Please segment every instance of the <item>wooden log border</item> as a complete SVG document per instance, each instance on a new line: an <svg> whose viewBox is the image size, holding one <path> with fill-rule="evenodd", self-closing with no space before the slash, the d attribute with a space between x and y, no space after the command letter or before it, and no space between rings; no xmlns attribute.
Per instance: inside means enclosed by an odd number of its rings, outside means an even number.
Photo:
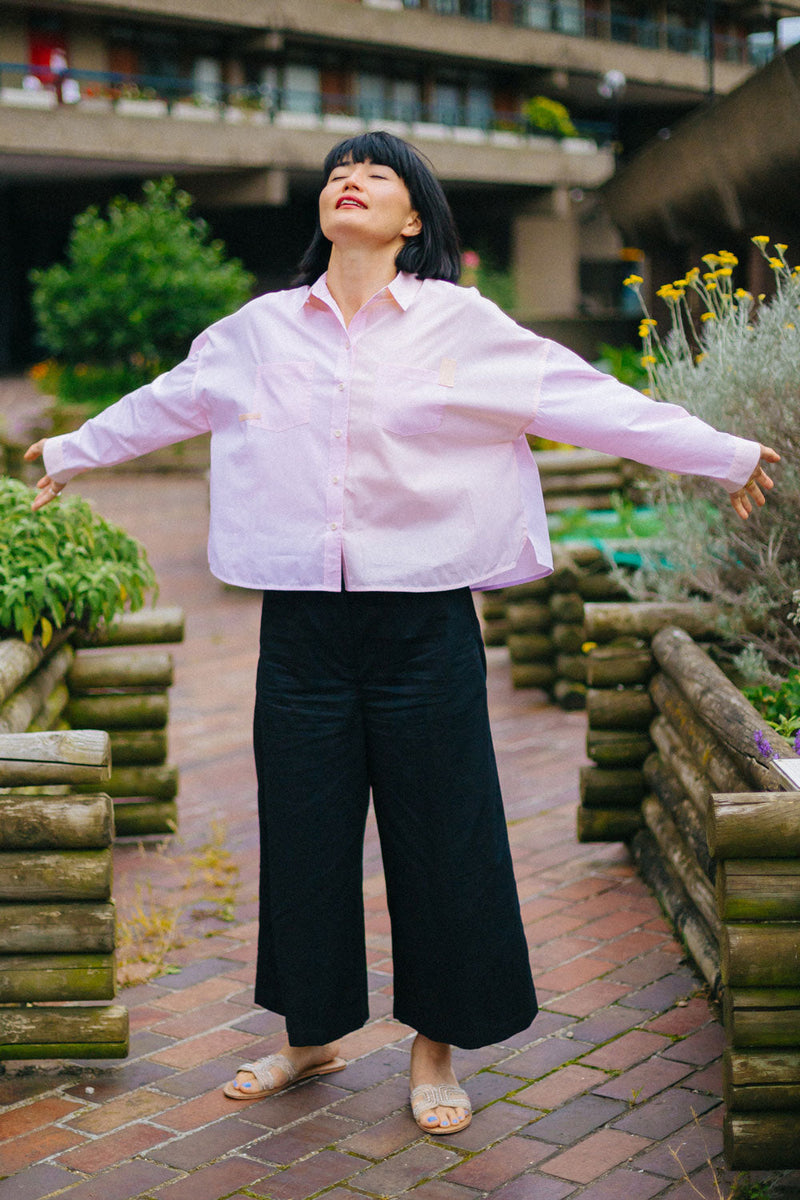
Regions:
<svg viewBox="0 0 800 1200"><path fill-rule="evenodd" d="M115 912L111 895L115 797L125 816L119 823L127 835L167 834L177 829L178 770L167 763L168 690L174 677L171 655L148 647L183 639L183 614L178 608L135 613L88 638L73 630L58 631L48 648L16 638L0 639L0 808L0 1061L39 1058L115 1058L128 1054L128 1015L123 1006L98 1003L115 997ZM64 728L65 719L78 728Z"/></svg>
<svg viewBox="0 0 800 1200"><path fill-rule="evenodd" d="M793 757L793 749L768 727L694 637L713 640L716 616L713 606L585 604L585 635L598 644L588 654L587 750L595 766L582 769L578 835L582 840L627 839L641 872L653 888L704 977L721 998L726 1041L724 1065L725 1155L731 1169L800 1168L800 1142L795 1136L800 1120L800 792L789 791L757 749L755 734L763 734L781 757ZM611 755L632 754L636 734L646 734L651 746L639 765ZM646 730L633 697L645 688L654 714Z"/></svg>

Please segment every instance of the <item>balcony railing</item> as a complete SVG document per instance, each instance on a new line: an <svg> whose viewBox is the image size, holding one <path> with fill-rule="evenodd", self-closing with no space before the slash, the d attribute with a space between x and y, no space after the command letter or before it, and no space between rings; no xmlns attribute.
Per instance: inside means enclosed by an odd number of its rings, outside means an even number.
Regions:
<svg viewBox="0 0 800 1200"><path fill-rule="evenodd" d="M582 3L571 0L362 0L365 4L396 8L421 9L443 16L458 16L478 22L504 24L590 39L615 42L650 49L671 51L695 57L709 58L708 26L702 22L692 27L650 17L634 17L624 12L590 10ZM746 36L714 34L713 55L715 61L757 66L763 65L775 55L775 44L761 36L749 40Z"/></svg>
<svg viewBox="0 0 800 1200"><path fill-rule="evenodd" d="M561 140L569 151L586 152L612 140L611 124L576 122L578 138L560 138L531 127L520 113L488 109L477 112L469 102L460 105L452 100L424 103L295 90L264 85L229 86L172 77L121 74L68 69L57 73L49 68L0 61L0 106L118 113L127 116L171 117L201 121L251 122L300 129L326 128L344 133L384 127L405 137L411 134L467 141L489 140L501 145L523 145L545 137L550 144Z"/></svg>

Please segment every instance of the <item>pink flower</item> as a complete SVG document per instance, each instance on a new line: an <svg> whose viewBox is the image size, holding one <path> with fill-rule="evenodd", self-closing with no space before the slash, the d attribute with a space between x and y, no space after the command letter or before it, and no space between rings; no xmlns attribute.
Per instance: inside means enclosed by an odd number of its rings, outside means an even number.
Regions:
<svg viewBox="0 0 800 1200"><path fill-rule="evenodd" d="M476 269L480 266L480 257L478 253L471 250L466 250L462 256L462 263L465 268Z"/></svg>

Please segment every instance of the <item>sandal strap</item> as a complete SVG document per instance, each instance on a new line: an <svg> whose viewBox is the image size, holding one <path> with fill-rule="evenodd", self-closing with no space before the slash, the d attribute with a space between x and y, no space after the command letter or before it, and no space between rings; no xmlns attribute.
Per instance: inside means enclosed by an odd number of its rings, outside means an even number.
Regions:
<svg viewBox="0 0 800 1200"><path fill-rule="evenodd" d="M277 1053L249 1063L241 1064L238 1071L247 1071L253 1074L260 1089L267 1090L278 1086L273 1074L274 1068L282 1071L287 1077L289 1083L293 1082L298 1076L298 1069L284 1055Z"/></svg>
<svg viewBox="0 0 800 1200"><path fill-rule="evenodd" d="M436 1085L421 1085L413 1089L410 1094L410 1098L413 1114L416 1120L425 1112L438 1107L461 1107L471 1113L471 1105L468 1095L461 1087L451 1084Z"/></svg>

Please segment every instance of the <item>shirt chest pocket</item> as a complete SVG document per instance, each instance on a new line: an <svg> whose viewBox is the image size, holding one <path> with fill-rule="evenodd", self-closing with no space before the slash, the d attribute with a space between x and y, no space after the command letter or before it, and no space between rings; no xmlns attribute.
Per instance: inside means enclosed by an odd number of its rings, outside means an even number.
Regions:
<svg viewBox="0 0 800 1200"><path fill-rule="evenodd" d="M403 436L410 436L434 432L442 423L447 390L442 384L439 371L408 366L404 363L387 363L380 364L376 374L372 408L372 418L375 423L390 432Z"/></svg>
<svg viewBox="0 0 800 1200"><path fill-rule="evenodd" d="M240 416L240 421L246 424L248 429L281 432L310 422L312 384L314 372L314 361L292 361L262 362L258 364L250 411Z"/></svg>

